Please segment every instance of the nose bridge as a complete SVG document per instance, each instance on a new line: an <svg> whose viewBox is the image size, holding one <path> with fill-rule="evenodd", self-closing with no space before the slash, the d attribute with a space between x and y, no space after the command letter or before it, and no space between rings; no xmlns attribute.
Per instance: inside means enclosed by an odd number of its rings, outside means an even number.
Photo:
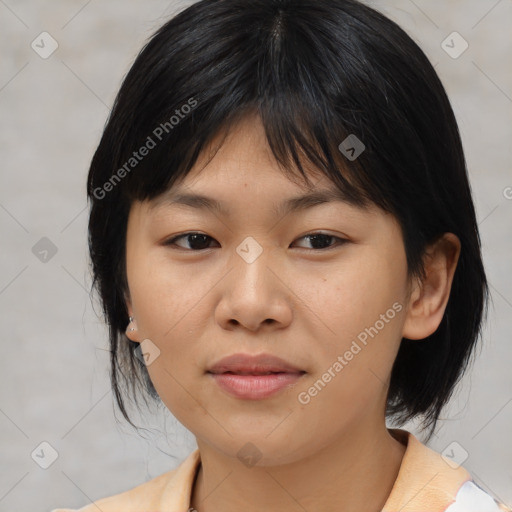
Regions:
<svg viewBox="0 0 512 512"><path fill-rule="evenodd" d="M237 246L231 260L230 265L234 270L228 274L223 290L223 296L216 313L217 319L225 328L235 325L240 325L252 331L258 330L263 324L273 323L282 327L289 324L292 318L292 313L290 305L276 277L277 271L273 262L272 249L267 246L263 247L254 237L248 236Z"/></svg>
<svg viewBox="0 0 512 512"><path fill-rule="evenodd" d="M271 264L270 259L270 255L271 251L269 247L264 247L253 236L247 236L236 248L233 260L235 267L235 272L233 278L243 286L251 288L245 291L250 293L257 288L261 293L261 288L267 282L269 270L267 267Z"/></svg>

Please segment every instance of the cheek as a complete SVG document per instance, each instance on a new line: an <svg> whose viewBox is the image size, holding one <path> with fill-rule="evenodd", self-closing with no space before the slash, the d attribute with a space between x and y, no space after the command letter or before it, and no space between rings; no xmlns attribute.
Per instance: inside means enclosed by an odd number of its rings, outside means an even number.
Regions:
<svg viewBox="0 0 512 512"><path fill-rule="evenodd" d="M132 304L137 321L140 339L150 339L159 350L159 357L147 367L152 382L165 403L181 410L193 410L194 403L180 385L185 385L188 389L204 370L200 365L202 350L200 343L211 316L207 310L209 306L208 295L216 281L205 273L190 266L187 272L170 264L168 259L158 251L141 251L134 251L127 265L128 279Z"/></svg>
<svg viewBox="0 0 512 512"><path fill-rule="evenodd" d="M171 266L167 260L155 251L155 254L138 257L134 255L133 265L128 269L128 278L133 306L137 316L137 324L142 335L166 343L177 339L174 333L179 330L187 323L189 314L197 305L207 290L207 279L198 279L199 272L194 272L194 277L188 272Z"/></svg>
<svg viewBox="0 0 512 512"><path fill-rule="evenodd" d="M140 339L150 339L159 349L159 355L147 368L151 381L165 405L182 424L193 430L196 422L200 421L206 410L202 402L201 395L195 387L200 375L199 363L201 352L197 334L202 329L201 298L206 292L197 277L193 282L184 272L169 271L165 263L147 260L146 264L133 268L130 284L130 291L132 295L132 303L137 315L137 324L140 334Z"/></svg>
<svg viewBox="0 0 512 512"><path fill-rule="evenodd" d="M307 273L307 278L301 277L299 286L295 290L304 306L304 314L314 314L325 332L325 337L322 347L329 349L341 349L362 332L376 323L381 327L381 315L385 315L384 321L390 318L396 324L395 318L399 306L392 307L397 302L403 306L406 283L406 275L405 262L399 257L384 257L369 250L364 253L359 253L358 257L344 262L321 274ZM386 331L390 331L391 321L386 323ZM395 328L394 333L399 331Z"/></svg>
<svg viewBox="0 0 512 512"><path fill-rule="evenodd" d="M319 280L322 284L309 299L313 309L324 322L326 337L318 346L316 371L322 379L333 383L328 386L335 397L324 396L320 401L332 399L338 403L346 403L349 408L354 404L354 396L363 401L368 400L383 387L389 375L401 341L401 335L404 319L407 276L405 255L399 252L377 253L369 251L345 267ZM336 374L336 379L325 373L329 371ZM332 367L338 361L337 370ZM343 361L337 360L340 355Z"/></svg>

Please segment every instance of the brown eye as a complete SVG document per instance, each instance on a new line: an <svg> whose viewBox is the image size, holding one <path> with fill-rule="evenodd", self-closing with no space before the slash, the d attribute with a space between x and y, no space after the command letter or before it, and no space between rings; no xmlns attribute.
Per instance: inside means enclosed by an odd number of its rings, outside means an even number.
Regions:
<svg viewBox="0 0 512 512"><path fill-rule="evenodd" d="M311 233L297 240L308 239L312 246L311 250L320 250L329 249L341 245L349 241L348 240L332 235L321 233ZM331 243L335 241L335 244Z"/></svg>
<svg viewBox="0 0 512 512"><path fill-rule="evenodd" d="M165 242L165 246L177 246L184 249L188 249L193 251L197 251L207 249L210 241L214 239L209 236L201 233L190 232L192 233L186 233L173 238ZM184 247L176 242L181 239L185 239L189 247Z"/></svg>

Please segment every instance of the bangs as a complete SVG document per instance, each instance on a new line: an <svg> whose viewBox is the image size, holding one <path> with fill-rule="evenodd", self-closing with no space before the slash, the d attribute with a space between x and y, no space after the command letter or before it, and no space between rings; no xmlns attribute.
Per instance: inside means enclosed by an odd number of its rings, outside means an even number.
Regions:
<svg viewBox="0 0 512 512"><path fill-rule="evenodd" d="M237 130L240 122L247 118L251 118L262 123L269 147L281 171L292 181L312 186L310 179L313 175L322 174L335 184L349 204L363 208L383 197L383 194L376 193L373 199L365 188L368 177L358 162L351 162L344 157L338 148L340 140L344 140L348 135L334 136L335 130L320 124L309 130L299 124L310 116L315 117L313 112L296 113L292 118L265 103L258 109L252 105L241 105L236 113L218 111L219 118L194 131L194 136L187 132L186 120L174 135L166 134L147 159L139 164L138 169L133 172L127 180L125 190L127 200L151 200L166 192L173 186L180 182L200 161L204 161L203 168L213 159L230 133ZM337 133L344 132L338 127Z"/></svg>

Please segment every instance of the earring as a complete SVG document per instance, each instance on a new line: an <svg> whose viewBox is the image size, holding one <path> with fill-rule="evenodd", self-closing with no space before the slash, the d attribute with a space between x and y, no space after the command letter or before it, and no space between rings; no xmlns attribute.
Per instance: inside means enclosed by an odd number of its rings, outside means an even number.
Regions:
<svg viewBox="0 0 512 512"><path fill-rule="evenodd" d="M131 332L135 331L135 327L131 327L126 330L130 332ZM130 321L129 326L135 319L135 318L130 316L129 319L129 323Z"/></svg>

